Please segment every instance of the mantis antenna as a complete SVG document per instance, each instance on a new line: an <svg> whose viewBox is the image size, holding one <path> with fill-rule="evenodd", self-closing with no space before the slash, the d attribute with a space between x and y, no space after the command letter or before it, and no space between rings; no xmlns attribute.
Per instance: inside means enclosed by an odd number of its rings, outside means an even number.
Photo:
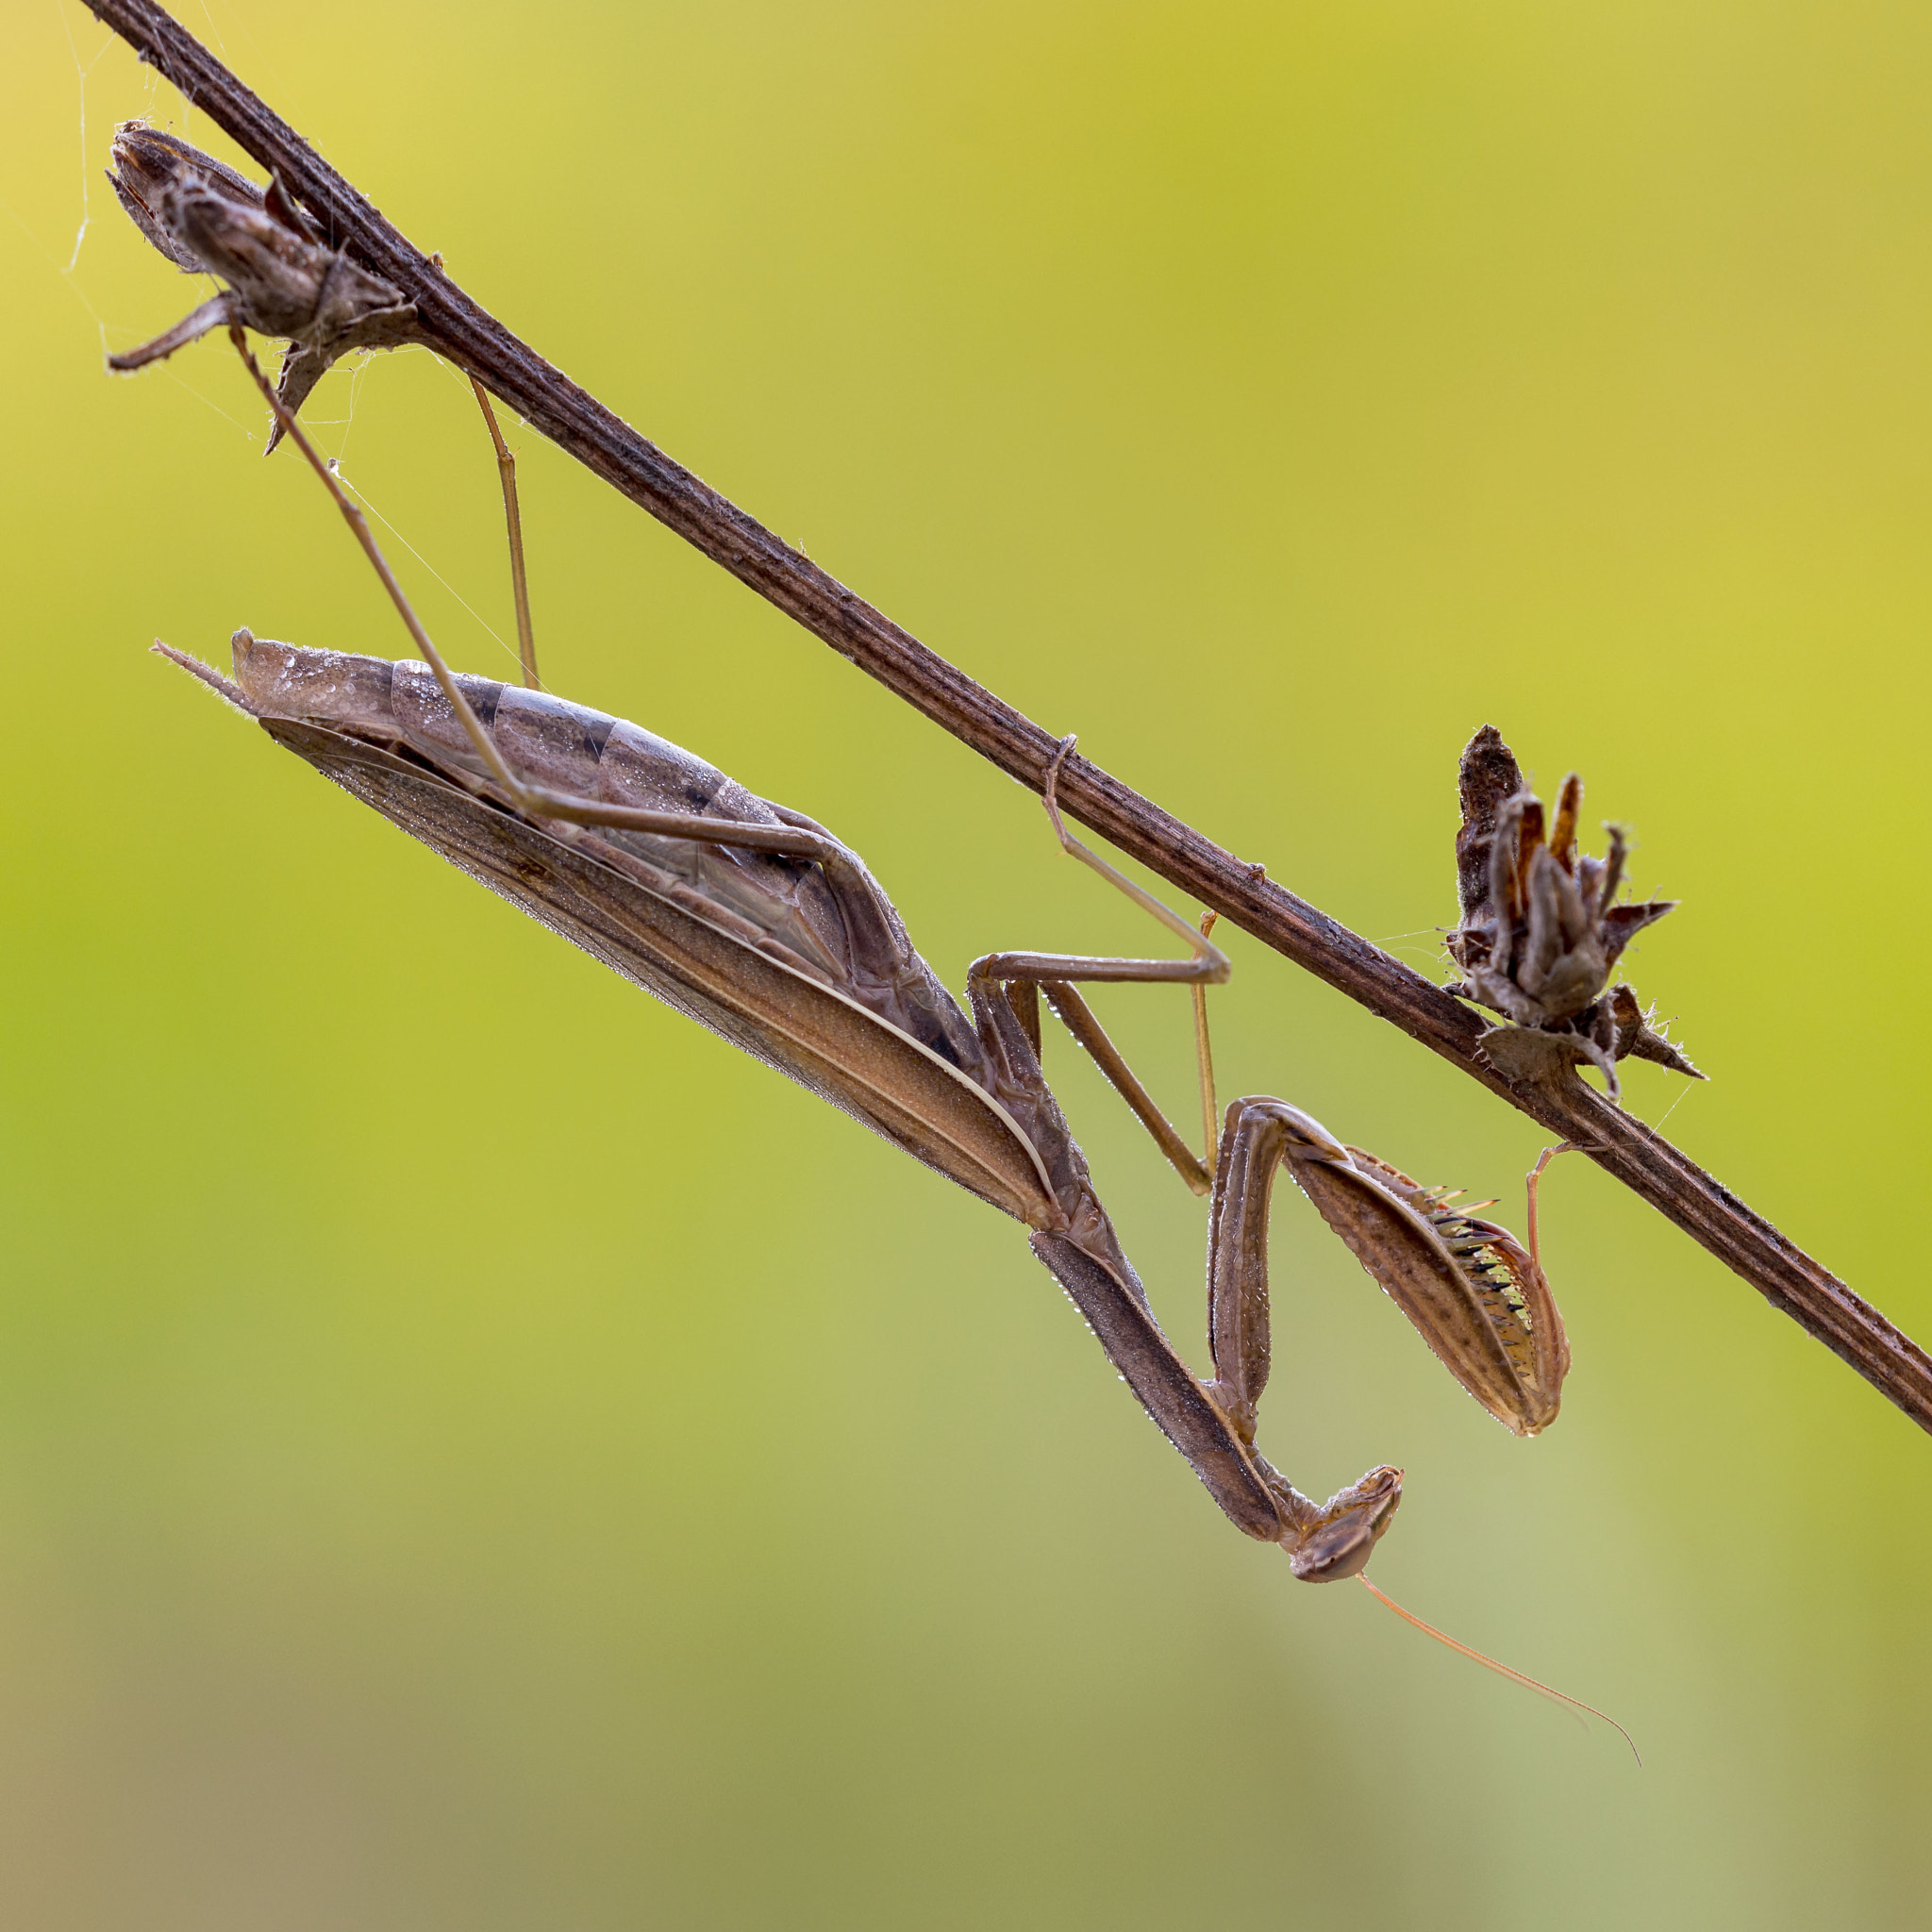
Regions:
<svg viewBox="0 0 1932 1932"><path fill-rule="evenodd" d="M1627 1729L1605 1712L1492 1658L1440 1630L1393 1600L1371 1581L1365 1573L1358 1573L1358 1580L1374 1596L1405 1622L1459 1654L1504 1677L1570 1708L1599 1718L1618 1731L1631 1750L1638 1766L1641 1768L1641 1756Z"/></svg>

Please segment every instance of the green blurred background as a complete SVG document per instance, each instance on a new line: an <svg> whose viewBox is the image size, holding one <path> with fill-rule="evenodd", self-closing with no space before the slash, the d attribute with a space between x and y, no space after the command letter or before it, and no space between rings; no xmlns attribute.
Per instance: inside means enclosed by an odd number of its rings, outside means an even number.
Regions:
<svg viewBox="0 0 1932 1932"><path fill-rule="evenodd" d="M1425 1616L1622 1718L1646 1762L1235 1535L1128 1399L1013 1225L551 939L328 787L143 652L152 636L220 658L231 627L394 656L408 645L312 479L260 452L264 413L219 340L128 382L100 368L200 297L133 234L100 179L113 122L142 112L236 158L72 0L7 0L0 72L8 742L0 1374L0 1924L86 1932L809 1926L1912 1926L1925 1922L1932 1461L1924 1436L1738 1280L1580 1159L1549 1181L1547 1249L1576 1353L1560 1426L1525 1445L1484 1419L1290 1192L1277 1208L1277 1369L1263 1441L1317 1494L1388 1458L1409 1474L1377 1580ZM206 4L184 17L486 305L668 449L1048 728L1424 971L1452 918L1456 753L1492 719L1546 788L1574 764L1641 839L1634 886L1684 900L1629 962L1713 1082L1634 1069L1629 1103L1924 1338L1925 924L1932 23L1918 7L1137 6ZM554 688L653 725L858 845L944 977L993 946L1141 947L1138 916L1057 856L1031 800L528 433L519 437L541 649ZM1276 1091L1420 1174L1519 1200L1536 1129L1422 1050L1236 934L1237 980L1214 1004L1224 1091ZM462 383L418 352L331 375L308 418L403 540L390 546L435 633L468 668L508 674L508 597L493 466ZM1068 1050L1049 1060L1158 1307L1199 1358L1203 1214ZM1185 1120L1185 1003L1126 988L1104 1010Z"/></svg>

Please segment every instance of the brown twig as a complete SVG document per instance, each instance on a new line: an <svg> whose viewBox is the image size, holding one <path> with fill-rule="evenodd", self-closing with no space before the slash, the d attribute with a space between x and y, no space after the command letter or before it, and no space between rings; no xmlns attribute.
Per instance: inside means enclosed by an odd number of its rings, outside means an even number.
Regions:
<svg viewBox="0 0 1932 1932"><path fill-rule="evenodd" d="M958 671L663 453L530 349L478 306L206 49L152 0L87 0L92 11L281 183L319 221L329 242L404 291L416 308L424 339L586 466L870 675L1017 780L1041 790L1058 741ZM1932 1432L1932 1357L1707 1174L1641 1124L1573 1079L1559 1088L1511 1088L1478 1059L1474 1044L1483 1024L1445 992L1084 759L1071 757L1058 776L1058 797L1066 812L1178 888L1417 1040L1598 1162L1856 1369L1922 1427Z"/></svg>

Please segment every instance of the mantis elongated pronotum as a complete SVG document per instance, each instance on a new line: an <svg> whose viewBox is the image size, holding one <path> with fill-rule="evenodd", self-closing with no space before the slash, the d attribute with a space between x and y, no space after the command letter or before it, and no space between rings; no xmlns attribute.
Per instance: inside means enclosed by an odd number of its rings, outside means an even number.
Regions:
<svg viewBox="0 0 1932 1932"><path fill-rule="evenodd" d="M396 662L234 635L234 680L164 645L158 647L325 774L452 861L636 983L790 1075L1028 1227L1032 1248L1079 1309L1128 1386L1239 1529L1288 1552L1296 1577L1322 1582L1360 1574L1401 1500L1401 1471L1380 1466L1319 1505L1274 1470L1256 1445L1256 1416L1270 1369L1267 1223L1274 1176L1284 1166L1464 1388L1515 1434L1535 1435L1556 1417L1569 1350L1538 1256L1533 1171L1528 1246L1331 1133L1285 1101L1254 1095L1231 1103L1217 1134L1203 993L1230 971L1205 921L1197 930L1074 838L1060 820L1050 772L1043 802L1059 843L1188 943L1178 960L1004 952L978 959L969 973L970 1021L912 946L894 908L857 855L810 819L756 796L703 761L634 725L537 690L512 482L487 396L475 390L503 466L526 689L453 675L429 639L357 509L253 358L242 328L261 308L231 289L119 367L134 367L224 325L276 419L330 491L395 603L422 660ZM1197 1378L1161 1332L1041 1068L1041 991L1196 1192L1211 1193L1208 1274L1211 1376ZM223 272L308 275L325 292L341 280L298 215L233 176L195 176L179 143L127 130L117 189L183 257L207 260L224 240ZM1089 981L1174 983L1193 990L1208 1149L1197 1159L1123 1061L1076 989ZM1512 972L1512 920L1540 916L1501 887L1476 968L1493 992ZM1515 827L1499 867L1541 879ZM354 318L312 330L323 348L349 337ZM1582 1000L1545 1016L1567 1027Z"/></svg>

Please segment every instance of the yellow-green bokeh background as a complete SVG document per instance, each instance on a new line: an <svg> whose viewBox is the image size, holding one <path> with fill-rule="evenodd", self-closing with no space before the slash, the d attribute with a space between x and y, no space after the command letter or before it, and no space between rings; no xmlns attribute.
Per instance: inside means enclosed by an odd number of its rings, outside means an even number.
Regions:
<svg viewBox="0 0 1932 1932"><path fill-rule="evenodd" d="M815 1926L1900 1927L1924 1924L1932 1776L1928 1442L1845 1368L1584 1161L1555 1171L1547 1243L1577 1357L1559 1427L1524 1445L1483 1419L1291 1195L1277 1211L1277 1373L1263 1440L1318 1494L1386 1458L1408 1469L1407 1503L1375 1574L1425 1615L1621 1716L1647 1760L1418 1640L1353 1590L1311 1591L1230 1530L1125 1395L1011 1224L604 973L373 819L142 652L150 637L219 657L231 627L392 655L406 642L311 480L260 453L261 411L218 341L126 383L99 366L199 298L132 234L99 180L112 122L144 110L231 152L70 0L6 0L0 101L5 289L4 1317L0 1340L0 1924L76 1932ZM1545 785L1574 764L1641 837L1635 885L1684 899L1630 963L1715 1080L1690 1091L1638 1067L1632 1102L1910 1330L1932 1333L1924 1264L1925 637L1931 615L1932 29L1912 6L829 6L208 4L186 17L488 306L666 447L1013 703L1351 924L1427 968L1452 908L1453 765L1469 729L1492 718ZM1137 946L1136 916L1057 858L1029 799L528 433L520 437L538 622L552 685L685 741L862 848L942 974L995 945ZM1416 1172L1518 1200L1532 1125L1239 934L1236 983L1215 1001L1225 1091L1276 1091ZM371 501L498 631L509 628L493 468L462 386L415 353L331 376L308 413ZM1102 1185L1166 1317L1196 1347L1202 1213L1064 1052L1054 1062ZM1183 1008L1128 989L1105 1004L1177 1108L1188 1104ZM503 672L498 644L398 545L428 622L463 664Z"/></svg>

